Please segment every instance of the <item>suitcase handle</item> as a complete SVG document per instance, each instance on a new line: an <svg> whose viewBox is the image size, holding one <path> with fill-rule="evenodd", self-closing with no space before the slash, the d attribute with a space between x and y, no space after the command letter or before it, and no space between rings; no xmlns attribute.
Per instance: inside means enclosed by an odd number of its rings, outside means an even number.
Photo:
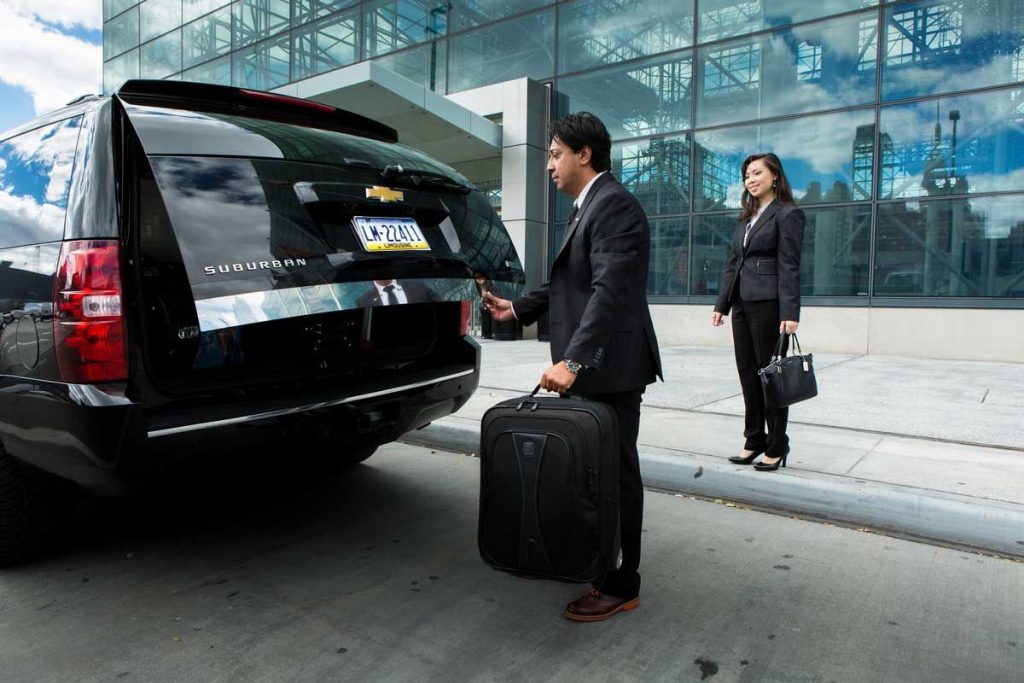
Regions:
<svg viewBox="0 0 1024 683"><path fill-rule="evenodd" d="M581 398L572 394L571 389L567 392L558 394L560 398L567 398L577 399ZM536 395L541 389L541 385L537 384L529 396L532 398L536 396ZM522 403L518 406L521 407Z"/></svg>
<svg viewBox="0 0 1024 683"><path fill-rule="evenodd" d="M529 411L536 411L540 404L535 400L529 400L530 398L534 398L541 389L541 385L539 383L533 390L529 392L529 396L520 400L518 405L515 408L516 412L520 411L525 407L526 403L529 403Z"/></svg>

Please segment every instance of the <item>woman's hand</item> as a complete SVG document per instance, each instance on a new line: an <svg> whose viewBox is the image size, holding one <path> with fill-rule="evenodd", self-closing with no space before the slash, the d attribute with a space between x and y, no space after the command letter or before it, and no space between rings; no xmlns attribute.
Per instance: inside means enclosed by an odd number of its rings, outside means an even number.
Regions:
<svg viewBox="0 0 1024 683"><path fill-rule="evenodd" d="M786 333L791 334L796 332L799 323L796 321L782 321L780 324L780 333Z"/></svg>
<svg viewBox="0 0 1024 683"><path fill-rule="evenodd" d="M714 326L720 326L724 323L723 319L723 315L717 311L713 311L711 319L711 324Z"/></svg>

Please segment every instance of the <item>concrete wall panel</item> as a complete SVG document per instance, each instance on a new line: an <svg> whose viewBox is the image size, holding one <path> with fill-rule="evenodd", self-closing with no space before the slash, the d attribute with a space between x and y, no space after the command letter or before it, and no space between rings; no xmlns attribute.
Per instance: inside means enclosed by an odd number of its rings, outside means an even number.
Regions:
<svg viewBox="0 0 1024 683"><path fill-rule="evenodd" d="M1024 310L872 308L869 353L930 358L1013 362L1024 362Z"/></svg>

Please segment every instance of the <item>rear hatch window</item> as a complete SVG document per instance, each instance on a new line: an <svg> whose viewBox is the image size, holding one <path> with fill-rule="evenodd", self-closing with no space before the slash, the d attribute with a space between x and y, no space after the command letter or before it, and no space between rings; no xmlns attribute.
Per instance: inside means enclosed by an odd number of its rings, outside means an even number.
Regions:
<svg viewBox="0 0 1024 683"><path fill-rule="evenodd" d="M309 351L301 343L289 348L288 330L305 329L312 322L340 329L316 332L321 336L338 336L342 327L356 334L365 321L362 311L407 304L386 312L406 353L414 347L424 354L445 331L430 308L478 298L476 279L487 278L498 293L514 297L524 282L523 269L508 234L485 197L455 171L410 148L334 132L239 117L125 105L149 161L140 178L140 220L144 289L160 313L159 335L182 356L169 372L241 365L251 370L243 337L240 328L271 328L285 356ZM390 342L379 335L372 343L378 352Z"/></svg>

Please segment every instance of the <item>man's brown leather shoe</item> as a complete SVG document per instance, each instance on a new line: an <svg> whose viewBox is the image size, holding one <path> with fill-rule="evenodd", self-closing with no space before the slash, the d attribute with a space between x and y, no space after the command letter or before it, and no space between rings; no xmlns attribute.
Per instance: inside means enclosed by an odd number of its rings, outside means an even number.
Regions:
<svg viewBox="0 0 1024 683"><path fill-rule="evenodd" d="M572 602L567 606L564 615L569 619L579 621L598 621L607 619L619 612L631 610L639 606L640 598L621 598L604 594L598 590L592 588L587 594Z"/></svg>

